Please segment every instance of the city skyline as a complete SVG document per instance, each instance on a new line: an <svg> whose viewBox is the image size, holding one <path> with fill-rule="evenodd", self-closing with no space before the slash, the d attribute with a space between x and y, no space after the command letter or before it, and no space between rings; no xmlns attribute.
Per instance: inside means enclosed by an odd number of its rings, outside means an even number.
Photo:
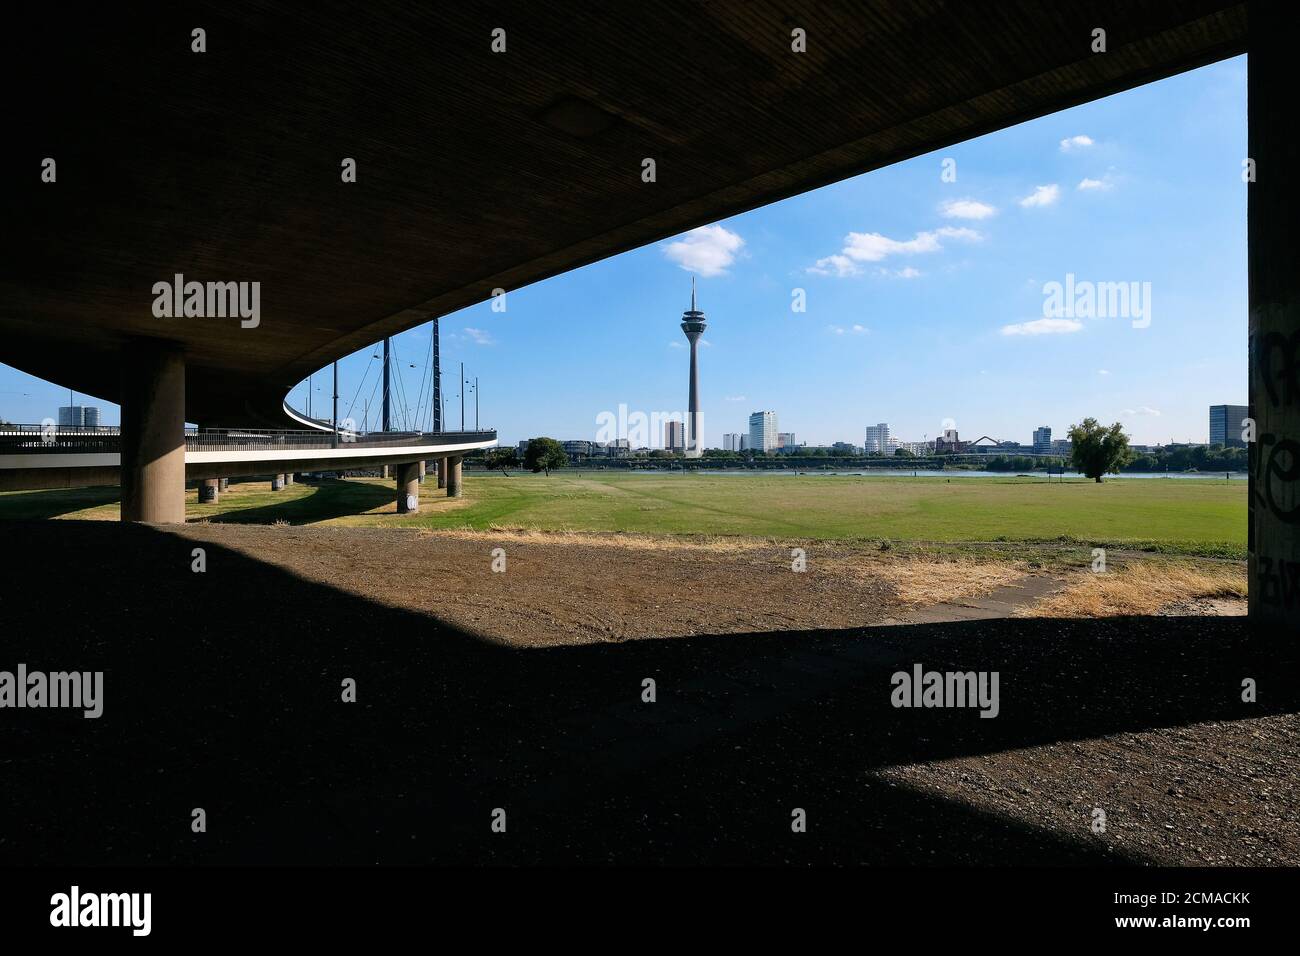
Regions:
<svg viewBox="0 0 1300 956"><path fill-rule="evenodd" d="M624 404L635 411L683 411L680 353L689 347L662 318L678 313L683 279L696 274L715 323L697 344L709 385L702 397L703 446L722 447L722 434L741 430L750 410L774 408L810 445L860 439L864 425L884 420L904 442L939 434L948 419L964 434L1025 442L1044 423L1060 434L1086 417L1122 422L1136 445L1207 441L1206 405L1245 402L1245 187L1239 176L1245 149L1245 61L1237 58L1026 123L734 217L508 293L500 311L491 300L443 317L442 365L480 378L483 424L511 436L595 437L597 417ZM1132 317L1051 315L1047 287L1131 282L1142 306ZM0 370L0 418L38 422L66 402L66 390L6 367ZM394 337L398 428L404 419L400 394L415 396L430 343L428 324ZM372 349L363 349L340 362L341 413L360 421L375 372L361 383ZM459 426L459 386L444 378L448 429ZM555 317L573 314L576 302L591 319L568 333ZM318 409L328 404L328 371L316 377ZM118 422L118 408L97 398L105 425ZM297 385L289 402L303 410L306 387ZM942 179L947 159L954 162L955 182ZM804 312L791 309L802 292Z"/></svg>

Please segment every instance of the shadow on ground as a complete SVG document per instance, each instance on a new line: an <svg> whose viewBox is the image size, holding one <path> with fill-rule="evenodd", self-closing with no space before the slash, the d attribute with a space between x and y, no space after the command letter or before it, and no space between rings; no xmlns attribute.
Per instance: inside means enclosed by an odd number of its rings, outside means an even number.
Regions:
<svg viewBox="0 0 1300 956"><path fill-rule="evenodd" d="M311 486L311 494L263 505L220 512L201 520L227 524L272 524L280 520L292 525L304 525L362 513L387 505L395 505L396 495L395 488L385 488L372 484L335 479L312 479L299 483Z"/></svg>
<svg viewBox="0 0 1300 956"><path fill-rule="evenodd" d="M30 520L45 520L100 506L119 503L121 499L120 487L115 486L51 489L7 494L0 497L0 515L3 519Z"/></svg>
<svg viewBox="0 0 1300 956"><path fill-rule="evenodd" d="M1158 726L1295 711L1296 695L1270 694L1250 709L1239 700L1241 674L1268 674L1272 685L1296 686L1294 653L1236 619L1006 620L821 632L710 636L542 650L511 650L480 641L431 619L310 583L224 548L208 546L206 573L191 572L193 542L157 529L99 522L5 523L2 669L105 671L104 715L98 721L49 710L5 710L0 725L0 863L322 862L382 863L1075 863L1133 862L1099 841L1032 828L876 779L871 771L890 764L965 755ZM926 668L1000 671L1001 714L990 721L969 710L903 710L890 707L890 674L920 661ZM791 833L793 807L807 810L809 832ZM357 680L358 703L339 700L344 678ZM507 810L507 833L489 830L493 808ZM191 833L191 810L206 810L208 832ZM657 682L657 703L640 701L645 677Z"/></svg>

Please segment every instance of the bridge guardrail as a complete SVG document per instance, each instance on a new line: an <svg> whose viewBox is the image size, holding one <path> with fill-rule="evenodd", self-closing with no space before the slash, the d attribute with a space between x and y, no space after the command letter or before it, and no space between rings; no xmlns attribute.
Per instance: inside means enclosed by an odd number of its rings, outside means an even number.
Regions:
<svg viewBox="0 0 1300 956"><path fill-rule="evenodd" d="M212 451L325 450L338 447L355 448L398 448L414 445L452 445L496 440L496 431L492 429L435 433L405 432L341 433L302 430L223 429L188 429L185 433L186 450ZM50 428L45 425L0 425L0 454L119 454L121 449L121 434L118 426L101 426L90 428Z"/></svg>

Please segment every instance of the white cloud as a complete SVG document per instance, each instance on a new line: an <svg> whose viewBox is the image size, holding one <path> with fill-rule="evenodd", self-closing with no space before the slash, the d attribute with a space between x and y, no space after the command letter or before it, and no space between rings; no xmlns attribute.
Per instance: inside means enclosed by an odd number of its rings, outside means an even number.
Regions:
<svg viewBox="0 0 1300 956"><path fill-rule="evenodd" d="M683 269L707 277L722 275L732 265L744 244L744 240L737 234L717 225L695 228L680 238L664 246L664 255Z"/></svg>
<svg viewBox="0 0 1300 956"><path fill-rule="evenodd" d="M1093 146L1094 142L1089 136L1080 134L1060 140L1060 150L1063 152L1071 152L1075 150Z"/></svg>
<svg viewBox="0 0 1300 956"><path fill-rule="evenodd" d="M683 342L678 340L671 340L668 344L668 348L679 349L685 349L687 345Z"/></svg>
<svg viewBox="0 0 1300 956"><path fill-rule="evenodd" d="M946 218L954 218L980 220L990 217L996 213L995 207L972 199L960 199L958 200L950 200L940 204L940 213Z"/></svg>
<svg viewBox="0 0 1300 956"><path fill-rule="evenodd" d="M1059 186L1055 184L1037 186L1034 192L1019 200L1019 205L1027 208L1053 205L1059 197Z"/></svg>
<svg viewBox="0 0 1300 956"><path fill-rule="evenodd" d="M859 263L880 261L891 255L906 255L937 252L943 248L940 239L954 239L966 241L978 241L984 238L977 230L966 227L951 227L945 226L935 230L918 232L911 240L896 240L877 233L850 232L845 238L844 246L840 253L817 260L807 271L818 275L832 275L842 277L860 274Z"/></svg>
<svg viewBox="0 0 1300 956"><path fill-rule="evenodd" d="M859 274L860 270L849 257L841 254L837 254L818 260L814 266L808 268L808 272L823 275L832 275L840 277L846 277Z"/></svg>
<svg viewBox="0 0 1300 956"><path fill-rule="evenodd" d="M922 275L921 271L909 266L895 272L893 275L898 278L909 279L918 277Z"/></svg>
<svg viewBox="0 0 1300 956"><path fill-rule="evenodd" d="M1162 413L1158 410L1147 406L1140 406L1135 409L1125 409L1121 411L1121 415L1127 417L1147 416L1160 417Z"/></svg>
<svg viewBox="0 0 1300 956"><path fill-rule="evenodd" d="M1105 369L1101 369L1097 371L1099 375L1106 376L1110 375L1109 371Z"/></svg>
<svg viewBox="0 0 1300 956"><path fill-rule="evenodd" d="M827 330L837 335L853 334L858 335L866 334L869 329L859 324L855 324L848 328L836 325L831 325L827 326Z"/></svg>
<svg viewBox="0 0 1300 956"><path fill-rule="evenodd" d="M1100 190L1106 190L1110 189L1112 185L1109 180L1105 179L1101 180L1084 177L1075 188L1079 191Z"/></svg>
<svg viewBox="0 0 1300 956"><path fill-rule="evenodd" d="M736 396L726 396L724 400L730 402L743 402L747 400L745 395L738 395Z"/></svg>
<svg viewBox="0 0 1300 956"><path fill-rule="evenodd" d="M1066 334L1080 331L1083 327L1082 323L1076 320L1053 318L1043 318L1022 323L1004 325L1001 329L1001 334L1005 336L1023 335Z"/></svg>
<svg viewBox="0 0 1300 956"><path fill-rule="evenodd" d="M485 346L495 344L495 339L486 331L481 329L470 327L465 327L464 332L476 345Z"/></svg>

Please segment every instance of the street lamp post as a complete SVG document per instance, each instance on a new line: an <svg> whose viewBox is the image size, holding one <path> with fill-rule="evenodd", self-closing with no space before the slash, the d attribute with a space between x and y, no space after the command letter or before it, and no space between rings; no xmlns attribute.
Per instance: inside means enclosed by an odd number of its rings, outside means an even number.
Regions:
<svg viewBox="0 0 1300 956"><path fill-rule="evenodd" d="M332 447L338 447L338 363L337 360L333 363L333 409L332 413L333 425L333 430Z"/></svg>

